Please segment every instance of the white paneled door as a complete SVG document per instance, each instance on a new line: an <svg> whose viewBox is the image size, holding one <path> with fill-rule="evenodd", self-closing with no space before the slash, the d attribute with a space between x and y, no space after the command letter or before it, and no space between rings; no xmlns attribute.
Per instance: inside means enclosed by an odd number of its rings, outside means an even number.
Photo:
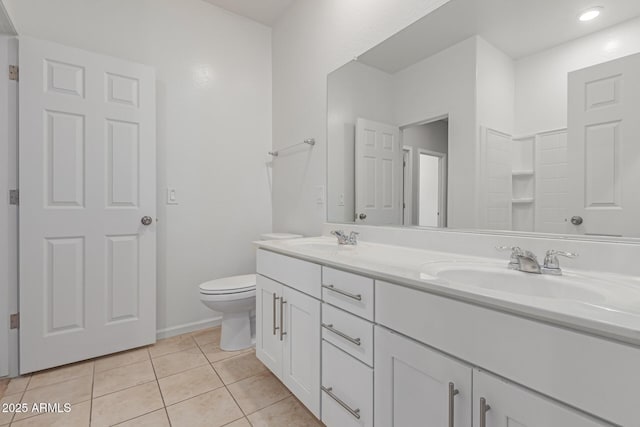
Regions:
<svg viewBox="0 0 640 427"><path fill-rule="evenodd" d="M19 143L20 215L20 372L26 373L148 344L155 341L156 265L155 72L149 67L40 40L20 38L20 139Z"/></svg>
<svg viewBox="0 0 640 427"><path fill-rule="evenodd" d="M569 73L568 142L569 174L569 229L570 233L640 237L637 221L640 216L640 127L638 116L640 109L640 53Z"/></svg>
<svg viewBox="0 0 640 427"><path fill-rule="evenodd" d="M395 126L364 119L358 117L356 125L355 164L356 222L380 225L402 224L402 210L403 190L402 186L403 172L402 162L403 158L402 146L400 145L399 128Z"/></svg>

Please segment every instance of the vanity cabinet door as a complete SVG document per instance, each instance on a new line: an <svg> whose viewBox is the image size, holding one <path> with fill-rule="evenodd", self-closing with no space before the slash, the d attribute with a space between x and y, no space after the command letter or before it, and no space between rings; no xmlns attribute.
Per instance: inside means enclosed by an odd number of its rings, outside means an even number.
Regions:
<svg viewBox="0 0 640 427"><path fill-rule="evenodd" d="M471 425L472 380L472 371L470 367L409 339L378 326L375 326L375 361L374 380L375 424L379 426L397 427L430 426L446 426L467 427Z"/></svg>
<svg viewBox="0 0 640 427"><path fill-rule="evenodd" d="M520 387L478 370L474 370L473 383L473 395L474 427L509 427L513 426L524 427L547 427L551 426L574 427L590 427L613 426L606 423L597 421L587 415L565 406ZM482 410L481 399L484 399L484 410Z"/></svg>
<svg viewBox="0 0 640 427"><path fill-rule="evenodd" d="M281 379L297 398L304 403L311 412L318 417L320 416L320 375L321 331L320 322L321 302L293 289L284 286L282 306L284 311L283 328L283 369Z"/></svg>
<svg viewBox="0 0 640 427"><path fill-rule="evenodd" d="M257 275L256 286L256 356L278 377L282 377L282 362L283 346L280 340L280 312L280 299L283 295L283 291L284 287L280 284L261 275Z"/></svg>

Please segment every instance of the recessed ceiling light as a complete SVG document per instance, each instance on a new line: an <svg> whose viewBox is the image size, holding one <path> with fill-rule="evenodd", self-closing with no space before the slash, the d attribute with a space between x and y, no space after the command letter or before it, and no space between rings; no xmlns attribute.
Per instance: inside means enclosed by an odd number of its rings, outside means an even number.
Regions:
<svg viewBox="0 0 640 427"><path fill-rule="evenodd" d="M602 7L594 7L587 10L586 10L580 14L578 19L583 22L589 21L594 19L600 15L602 10Z"/></svg>

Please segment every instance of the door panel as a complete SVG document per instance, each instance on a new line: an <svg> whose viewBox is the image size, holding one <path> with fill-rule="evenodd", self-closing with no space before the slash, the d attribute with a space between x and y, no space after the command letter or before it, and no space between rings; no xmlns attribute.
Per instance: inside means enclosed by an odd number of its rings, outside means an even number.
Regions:
<svg viewBox="0 0 640 427"><path fill-rule="evenodd" d="M485 413L487 426L496 427L547 427L551 426L574 427L583 427L612 426L612 424L601 423L581 413L525 390L515 385L510 384L478 370L474 370L473 380L474 410L474 427L480 427L480 398L484 398L490 409Z"/></svg>
<svg viewBox="0 0 640 427"><path fill-rule="evenodd" d="M636 183L640 181L640 122L637 118L637 113L640 109L640 53L569 73L568 141L569 173L569 216L579 216L583 218L582 224L568 226L569 232L578 234L607 235L634 237L640 236L635 220L640 216L640 192Z"/></svg>
<svg viewBox="0 0 640 427"><path fill-rule="evenodd" d="M454 426L471 426L471 382L472 372L471 368L417 343L378 326L375 326L375 367L374 376L375 424L393 427L413 427L418 419L425 426L440 426L449 425L449 382L453 383L458 393L453 397L454 417Z"/></svg>
<svg viewBox="0 0 640 427"><path fill-rule="evenodd" d="M282 377L282 343L279 338L280 329L280 299L283 295L283 286L278 283L259 274L258 273L256 288L256 356L278 377Z"/></svg>
<svg viewBox="0 0 640 427"><path fill-rule="evenodd" d="M20 334L21 373L26 373L144 345L155 342L156 248L155 225L143 226L140 220L142 216L156 217L155 116L155 72L148 67L40 40L22 38L20 57L20 176L21 196L20 219L20 309L22 320Z"/></svg>
<svg viewBox="0 0 640 427"><path fill-rule="evenodd" d="M356 221L379 225L402 223L402 182L403 178L402 161L403 154L400 139L399 128L395 126L358 118L356 124L356 159L355 164L356 186ZM367 215L360 219L359 215Z"/></svg>
<svg viewBox="0 0 640 427"><path fill-rule="evenodd" d="M299 399L318 417L320 416L320 346L321 339L320 322L320 301L285 286L283 296L284 300L283 305L285 311L284 320L284 339L283 372L282 381L292 392Z"/></svg>

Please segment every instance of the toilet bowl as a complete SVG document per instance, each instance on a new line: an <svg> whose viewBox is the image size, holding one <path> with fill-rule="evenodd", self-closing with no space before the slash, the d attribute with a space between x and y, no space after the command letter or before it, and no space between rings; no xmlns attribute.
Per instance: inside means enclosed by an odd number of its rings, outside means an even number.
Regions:
<svg viewBox="0 0 640 427"><path fill-rule="evenodd" d="M252 322L251 312L255 310L256 296L256 274L247 274L222 278L205 282L199 285L201 302L214 311L222 313L220 348L226 351L236 351L251 347L254 341ZM303 237L299 235L285 233L269 233L261 236L261 240L281 240Z"/></svg>

